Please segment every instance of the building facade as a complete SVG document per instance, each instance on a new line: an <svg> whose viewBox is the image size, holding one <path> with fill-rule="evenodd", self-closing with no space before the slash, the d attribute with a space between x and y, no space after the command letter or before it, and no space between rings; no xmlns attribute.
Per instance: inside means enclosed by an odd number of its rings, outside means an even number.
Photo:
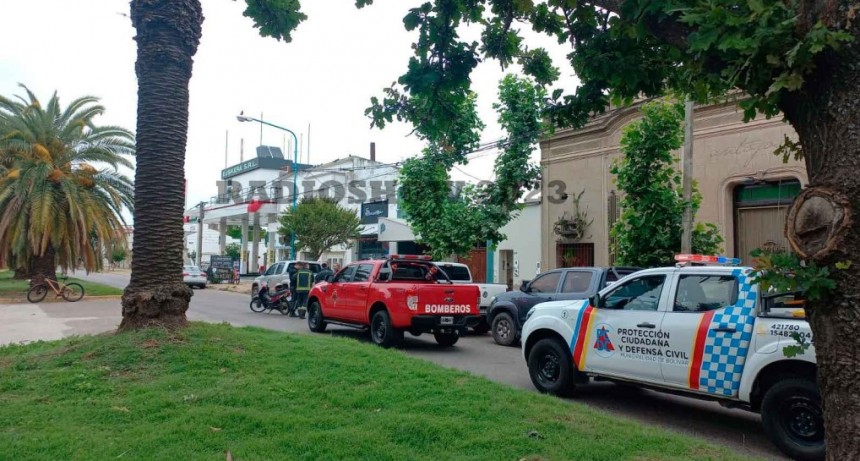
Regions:
<svg viewBox="0 0 860 461"><path fill-rule="evenodd" d="M787 208L808 180L803 162L790 160L786 163L773 152L787 138L796 139L795 131L779 117L743 122L743 114L733 102L727 103L696 107L694 113L693 178L703 199L695 221L716 223L722 233L724 252L750 262L749 252L756 247L787 248L783 230ZM640 102L629 107L611 110L595 118L580 130L559 130L551 138L541 142L542 192L541 216L542 260L543 270L572 265L607 265L615 263L609 231L620 215L619 196L610 167L620 156L619 144L624 126L640 117ZM578 211L591 223L582 233L569 233L564 230L565 219Z"/></svg>
<svg viewBox="0 0 860 461"><path fill-rule="evenodd" d="M510 289L518 289L522 282L534 279L542 270L541 260L542 236L539 231L540 227L541 200L527 201L518 213L501 231L508 239L496 245L493 261L493 281L496 283L507 284Z"/></svg>

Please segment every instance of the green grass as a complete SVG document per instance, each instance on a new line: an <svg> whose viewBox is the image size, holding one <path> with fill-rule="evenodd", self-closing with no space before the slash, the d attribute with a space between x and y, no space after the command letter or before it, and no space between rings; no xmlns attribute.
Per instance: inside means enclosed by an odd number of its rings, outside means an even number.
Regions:
<svg viewBox="0 0 860 461"><path fill-rule="evenodd" d="M27 280L13 280L13 271L0 271L0 297L25 297L29 287ZM64 283L71 283L73 282L81 284L84 288L86 296L96 296L119 295L123 295L123 290L101 284L81 280L70 277ZM49 292L49 297L53 296L52 292Z"/></svg>
<svg viewBox="0 0 860 461"><path fill-rule="evenodd" d="M322 336L291 335L267 330L207 324L194 324L177 335L152 330L118 335L111 334L0 348L0 458L14 460L93 460L104 459L223 460L228 450L238 460L637 460L724 460L744 458L727 450L694 439L598 412L584 405L513 388L350 339Z"/></svg>

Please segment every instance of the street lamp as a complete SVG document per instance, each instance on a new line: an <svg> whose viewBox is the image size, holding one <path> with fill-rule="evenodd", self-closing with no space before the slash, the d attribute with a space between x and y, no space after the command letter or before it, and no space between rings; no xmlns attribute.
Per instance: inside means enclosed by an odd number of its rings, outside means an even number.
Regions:
<svg viewBox="0 0 860 461"><path fill-rule="evenodd" d="M296 134L292 131L286 128L255 118L241 114L236 117L239 122L257 122L287 132L292 135L293 139L294 155L293 170L294 176L292 198L292 210L294 214L297 206L297 191L298 169L298 140ZM297 260L295 240L295 232L292 230L291 235L290 249L291 255L291 260Z"/></svg>

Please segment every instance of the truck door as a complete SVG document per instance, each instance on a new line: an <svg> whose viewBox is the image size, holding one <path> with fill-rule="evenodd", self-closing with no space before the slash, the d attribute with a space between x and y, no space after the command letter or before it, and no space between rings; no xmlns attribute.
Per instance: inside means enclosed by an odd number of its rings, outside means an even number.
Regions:
<svg viewBox="0 0 860 461"><path fill-rule="evenodd" d="M341 320L346 320L347 292L345 288L352 280L358 265L350 265L338 272L328 287L326 293L326 299L323 306L325 316Z"/></svg>
<svg viewBox="0 0 860 461"><path fill-rule="evenodd" d="M348 321L363 322L367 322L367 305L368 291L370 287L374 264L370 263L365 263L356 265L354 274L351 281L342 284L343 297L344 305L343 318Z"/></svg>
<svg viewBox="0 0 860 461"><path fill-rule="evenodd" d="M680 272L671 294L671 311L666 313L662 326L671 336L669 340L670 346L662 364L662 372L667 385L729 397L737 397L743 369L750 345L755 317L754 313L757 297L757 288L749 283L747 275L737 268L732 272L709 272L705 269L692 273Z"/></svg>
<svg viewBox="0 0 860 461"><path fill-rule="evenodd" d="M667 303L666 274L651 274L634 278L614 287L603 296L597 308L587 307L590 311L583 316L574 351L574 357L579 368L598 373L602 375L634 378L638 381L663 383L659 362L662 351L662 345L666 340L666 333L661 327L664 311L659 308Z"/></svg>

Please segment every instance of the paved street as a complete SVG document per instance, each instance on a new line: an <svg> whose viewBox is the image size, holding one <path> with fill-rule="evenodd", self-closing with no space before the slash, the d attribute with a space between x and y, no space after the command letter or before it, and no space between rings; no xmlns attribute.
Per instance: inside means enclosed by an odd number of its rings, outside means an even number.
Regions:
<svg viewBox="0 0 860 461"><path fill-rule="evenodd" d="M718 444L730 447L741 453L772 459L784 459L764 435L758 416L744 411L724 409L717 404L647 391L639 392L621 389L611 384L599 383L583 389L575 400L609 412L628 416L641 421L662 426L678 432L707 439ZM114 328L120 321L120 304L118 300L104 301L86 301L73 304L55 303L36 305L0 305L0 344L31 339L54 339L73 334L96 333ZM519 349L497 346L489 335L464 337L453 349L440 349L430 335L414 338L408 335L401 351L449 367L469 371L495 381L534 391ZM189 314L191 320L214 322L228 322L236 326L255 326L290 332L308 333L306 322L278 314L257 314L249 311L249 296L210 289L194 291ZM108 273L74 276L118 287L125 287L129 275ZM369 341L366 332L329 326L330 333Z"/></svg>

